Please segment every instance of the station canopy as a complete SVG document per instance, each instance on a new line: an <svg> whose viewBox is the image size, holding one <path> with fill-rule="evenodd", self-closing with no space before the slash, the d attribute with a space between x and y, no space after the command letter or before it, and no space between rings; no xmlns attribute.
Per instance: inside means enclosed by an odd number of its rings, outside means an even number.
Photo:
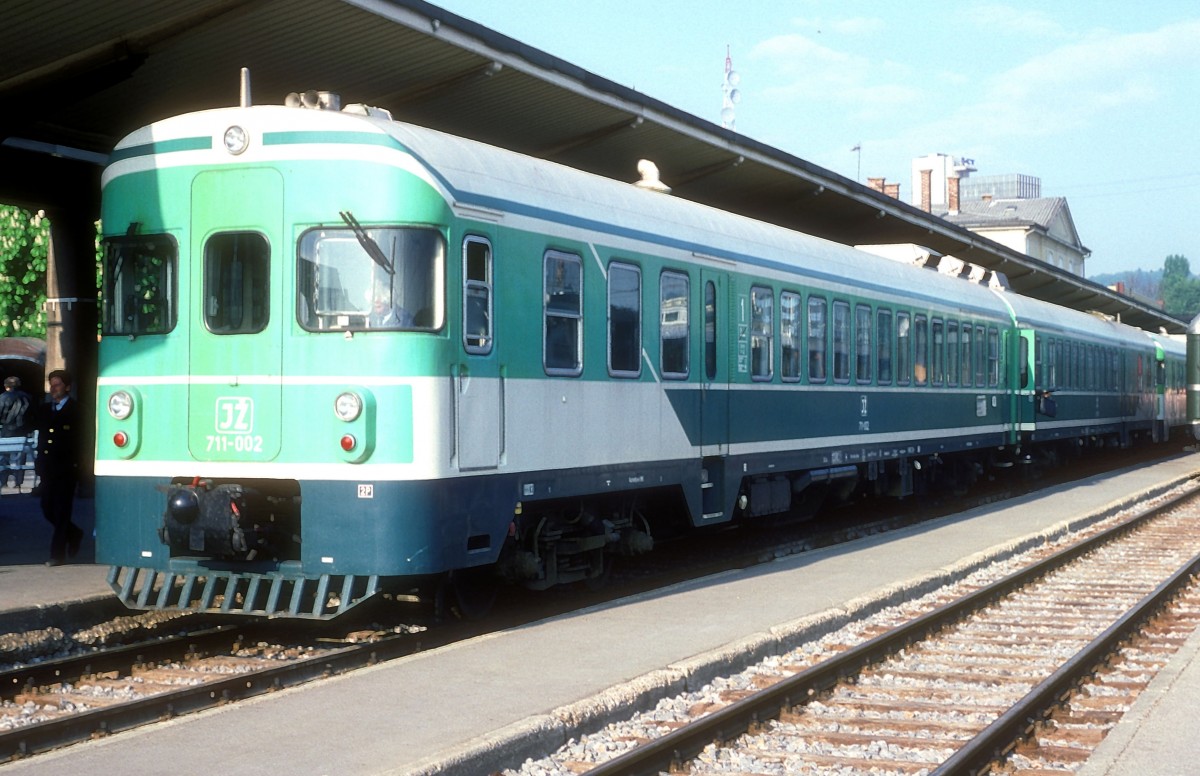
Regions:
<svg viewBox="0 0 1200 776"><path fill-rule="evenodd" d="M345 103L364 103L388 109L397 119L451 132L620 180L636 181L638 160L654 160L672 194L851 245L912 243L1005 275L1013 291L1074 308L1101 313L1147 329L1183 333L1185 323L1154 308L1029 257L804 160L677 109L420 0L108 0L88 4L70 0L19 0L7 4L0 34L0 116L0 201L30 201L53 196L64 163L101 164L118 139L136 128L174 114L238 104L241 67L250 69L253 104L281 104L288 93L318 90L337 92Z"/></svg>

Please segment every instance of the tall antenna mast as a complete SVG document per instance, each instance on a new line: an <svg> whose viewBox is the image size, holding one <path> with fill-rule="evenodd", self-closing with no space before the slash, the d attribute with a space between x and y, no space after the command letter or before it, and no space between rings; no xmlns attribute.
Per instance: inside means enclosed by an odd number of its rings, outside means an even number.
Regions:
<svg viewBox="0 0 1200 776"><path fill-rule="evenodd" d="M725 62L723 87L723 104L721 112L722 127L733 130L735 126L735 112L734 107L741 99L740 92L737 87L740 82L740 75L732 69L732 62L728 44Z"/></svg>

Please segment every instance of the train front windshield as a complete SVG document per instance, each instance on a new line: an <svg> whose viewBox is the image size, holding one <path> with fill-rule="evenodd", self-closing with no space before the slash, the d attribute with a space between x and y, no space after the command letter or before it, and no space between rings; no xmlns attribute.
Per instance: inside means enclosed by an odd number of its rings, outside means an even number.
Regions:
<svg viewBox="0 0 1200 776"><path fill-rule="evenodd" d="M175 288L178 251L174 239L166 235L108 237L104 242L102 330L104 334L136 336L168 333L174 328L176 321Z"/></svg>
<svg viewBox="0 0 1200 776"><path fill-rule="evenodd" d="M422 228L363 228L354 223L351 229L310 229L300 239L297 278L299 320L306 329L347 331L392 330L435 331L442 327L444 315L443 309L444 243L438 231Z"/></svg>

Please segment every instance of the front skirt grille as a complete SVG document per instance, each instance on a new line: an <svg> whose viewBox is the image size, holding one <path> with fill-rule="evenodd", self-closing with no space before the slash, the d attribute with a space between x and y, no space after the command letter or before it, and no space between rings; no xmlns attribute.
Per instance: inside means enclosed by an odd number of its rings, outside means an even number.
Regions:
<svg viewBox="0 0 1200 776"><path fill-rule="evenodd" d="M325 574L314 578L272 573L251 574L209 569L193 572L165 572L135 567L111 566L108 573L108 583L125 605L133 609L201 612L330 620L379 592L379 576Z"/></svg>

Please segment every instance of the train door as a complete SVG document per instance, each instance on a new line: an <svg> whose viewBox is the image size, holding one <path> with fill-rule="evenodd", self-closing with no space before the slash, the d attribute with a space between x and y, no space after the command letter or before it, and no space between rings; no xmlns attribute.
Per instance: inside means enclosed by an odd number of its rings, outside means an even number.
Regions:
<svg viewBox="0 0 1200 776"><path fill-rule="evenodd" d="M188 419L188 445L194 459L206 461L263 461L275 458L281 450L283 297L283 267L293 254L282 244L283 204L283 179L277 171L268 169L231 169L200 172L192 181L192 195L188 309L185 317L189 344Z"/></svg>
<svg viewBox="0 0 1200 776"><path fill-rule="evenodd" d="M700 438L703 474L701 483L702 493L702 519L710 521L729 519L725 465L729 444L729 353L730 279L725 273L701 270L703 316L703 366L701 389L701 431Z"/></svg>
<svg viewBox="0 0 1200 776"><path fill-rule="evenodd" d="M1014 343L1016 352L1013 359L1015 380L1013 394L1016 398L1016 411L1014 415L1018 431L1026 433L1030 433L1036 430L1036 379L1035 334L1033 329L1019 329Z"/></svg>
<svg viewBox="0 0 1200 776"><path fill-rule="evenodd" d="M1155 343L1154 421L1152 427L1152 441L1157 442L1165 441L1169 435L1169 428L1166 412L1166 369L1165 352L1161 344Z"/></svg>
<svg viewBox="0 0 1200 776"><path fill-rule="evenodd" d="M462 342L463 356L456 367L454 376L456 457L459 470L495 469L499 464L503 445L504 415L504 371L498 364L494 349L493 312L493 254L491 242L483 236L467 235L462 244L463 299L462 310Z"/></svg>

